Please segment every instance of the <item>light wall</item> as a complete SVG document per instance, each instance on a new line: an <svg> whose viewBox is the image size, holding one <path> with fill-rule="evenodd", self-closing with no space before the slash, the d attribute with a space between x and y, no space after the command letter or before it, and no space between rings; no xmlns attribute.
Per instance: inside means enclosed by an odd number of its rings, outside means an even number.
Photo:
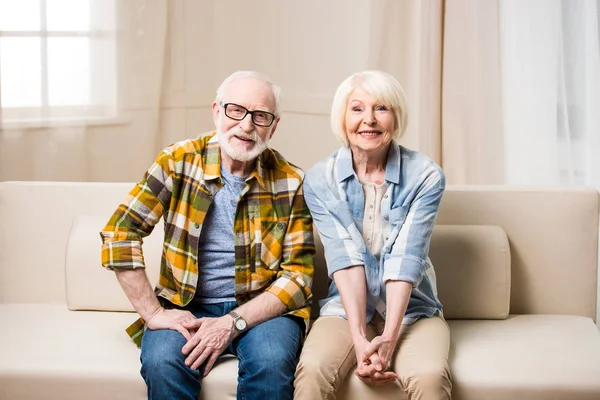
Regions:
<svg viewBox="0 0 600 400"><path fill-rule="evenodd" d="M197 136L214 128L210 107L217 87L226 76L237 70L257 70L266 74L282 87L282 119L270 145L300 167L307 168L339 147L329 128L330 102L336 87L349 74L367 68L370 33L371 1L347 0L301 2L259 1L205 1L187 0L147 3L140 0L121 3L120 16L124 29L120 34L120 72L121 114L118 120L105 125L41 128L4 132L1 143L0 180L119 181L134 181L140 179L162 147L176 141Z"/></svg>

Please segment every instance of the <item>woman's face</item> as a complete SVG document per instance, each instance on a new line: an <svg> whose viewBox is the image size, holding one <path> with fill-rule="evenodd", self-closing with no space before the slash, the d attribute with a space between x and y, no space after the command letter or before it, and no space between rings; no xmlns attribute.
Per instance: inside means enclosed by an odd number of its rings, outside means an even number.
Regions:
<svg viewBox="0 0 600 400"><path fill-rule="evenodd" d="M361 150L367 152L386 149L392 140L395 129L395 116L392 110L388 107L375 101L368 93L358 87L351 94L348 101L345 118L345 127L350 146L354 150Z"/></svg>

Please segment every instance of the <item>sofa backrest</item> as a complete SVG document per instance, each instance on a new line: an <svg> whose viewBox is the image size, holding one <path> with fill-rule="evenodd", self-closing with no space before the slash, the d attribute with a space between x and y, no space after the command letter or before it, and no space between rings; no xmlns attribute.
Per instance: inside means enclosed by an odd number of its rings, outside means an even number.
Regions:
<svg viewBox="0 0 600 400"><path fill-rule="evenodd" d="M510 252L506 235L501 227L487 226L449 226L437 225L432 238L431 255L437 276L439 296L444 305L444 315L448 318L504 319L508 316L510 297ZM68 307L73 310L134 311L112 273L108 273L98 266L98 255L99 247L98 232L106 222L106 217L84 216L76 217L70 233L66 254L66 290ZM155 227L155 231L143 241L143 251L146 262L146 271L151 282L156 282L159 273L162 242L162 223ZM317 256L315 262L313 317L318 317L318 300L326 297L328 280L322 245L316 233Z"/></svg>
<svg viewBox="0 0 600 400"><path fill-rule="evenodd" d="M440 298L445 305L445 315L450 318L504 318L510 297L510 313L544 313L567 314L595 317L596 294L598 226L598 193L590 189L556 188L474 187L449 187L444 196L432 242L430 256L436 268ZM100 267L100 240L98 232L133 185L128 183L1 182L0 191L0 302L24 302L67 303L73 309L130 309L113 275ZM144 243L151 281L158 273L158 260L160 252L160 226ZM322 297L327 287L321 253L314 289ZM506 246L505 230L511 247Z"/></svg>
<svg viewBox="0 0 600 400"><path fill-rule="evenodd" d="M515 314L558 314L575 315L596 318L597 295L599 192L593 188L573 187L489 186L450 186L444 195L437 220L438 224L478 225L483 224L501 226L506 232L509 239L511 254L511 296L510 313Z"/></svg>

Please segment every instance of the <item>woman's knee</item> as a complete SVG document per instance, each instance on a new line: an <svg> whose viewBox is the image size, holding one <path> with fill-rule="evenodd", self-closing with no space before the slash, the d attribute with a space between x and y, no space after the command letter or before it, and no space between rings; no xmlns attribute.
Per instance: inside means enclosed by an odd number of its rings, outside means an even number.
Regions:
<svg viewBox="0 0 600 400"><path fill-rule="evenodd" d="M451 389L452 387L450 373L448 367L441 367L437 368L428 368L412 372L408 375L400 378L405 389L409 395L409 398L428 399L450 399Z"/></svg>

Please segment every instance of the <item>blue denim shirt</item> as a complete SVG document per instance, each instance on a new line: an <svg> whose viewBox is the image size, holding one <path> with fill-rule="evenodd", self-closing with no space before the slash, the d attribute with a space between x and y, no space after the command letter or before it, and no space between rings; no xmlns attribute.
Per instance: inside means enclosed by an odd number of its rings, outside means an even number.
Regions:
<svg viewBox="0 0 600 400"><path fill-rule="evenodd" d="M383 244L379 262L366 245L362 236L362 228L364 213L364 195L362 186L353 169L351 149L343 147L311 168L307 173L304 183L305 199L324 245L328 272L330 278L328 297L320 302L322 316L333 315L346 317L338 290L332 277L337 270L363 264L367 283L367 323L377 310L385 319L386 298L385 283L390 280L399 280L412 283L413 288L403 323L411 324L420 317L440 314L442 306L437 297L435 273L428 256L430 239L445 186L445 176L440 167L432 160L417 152L410 150L392 142L389 149L385 175L387 188L381 204Z"/></svg>

